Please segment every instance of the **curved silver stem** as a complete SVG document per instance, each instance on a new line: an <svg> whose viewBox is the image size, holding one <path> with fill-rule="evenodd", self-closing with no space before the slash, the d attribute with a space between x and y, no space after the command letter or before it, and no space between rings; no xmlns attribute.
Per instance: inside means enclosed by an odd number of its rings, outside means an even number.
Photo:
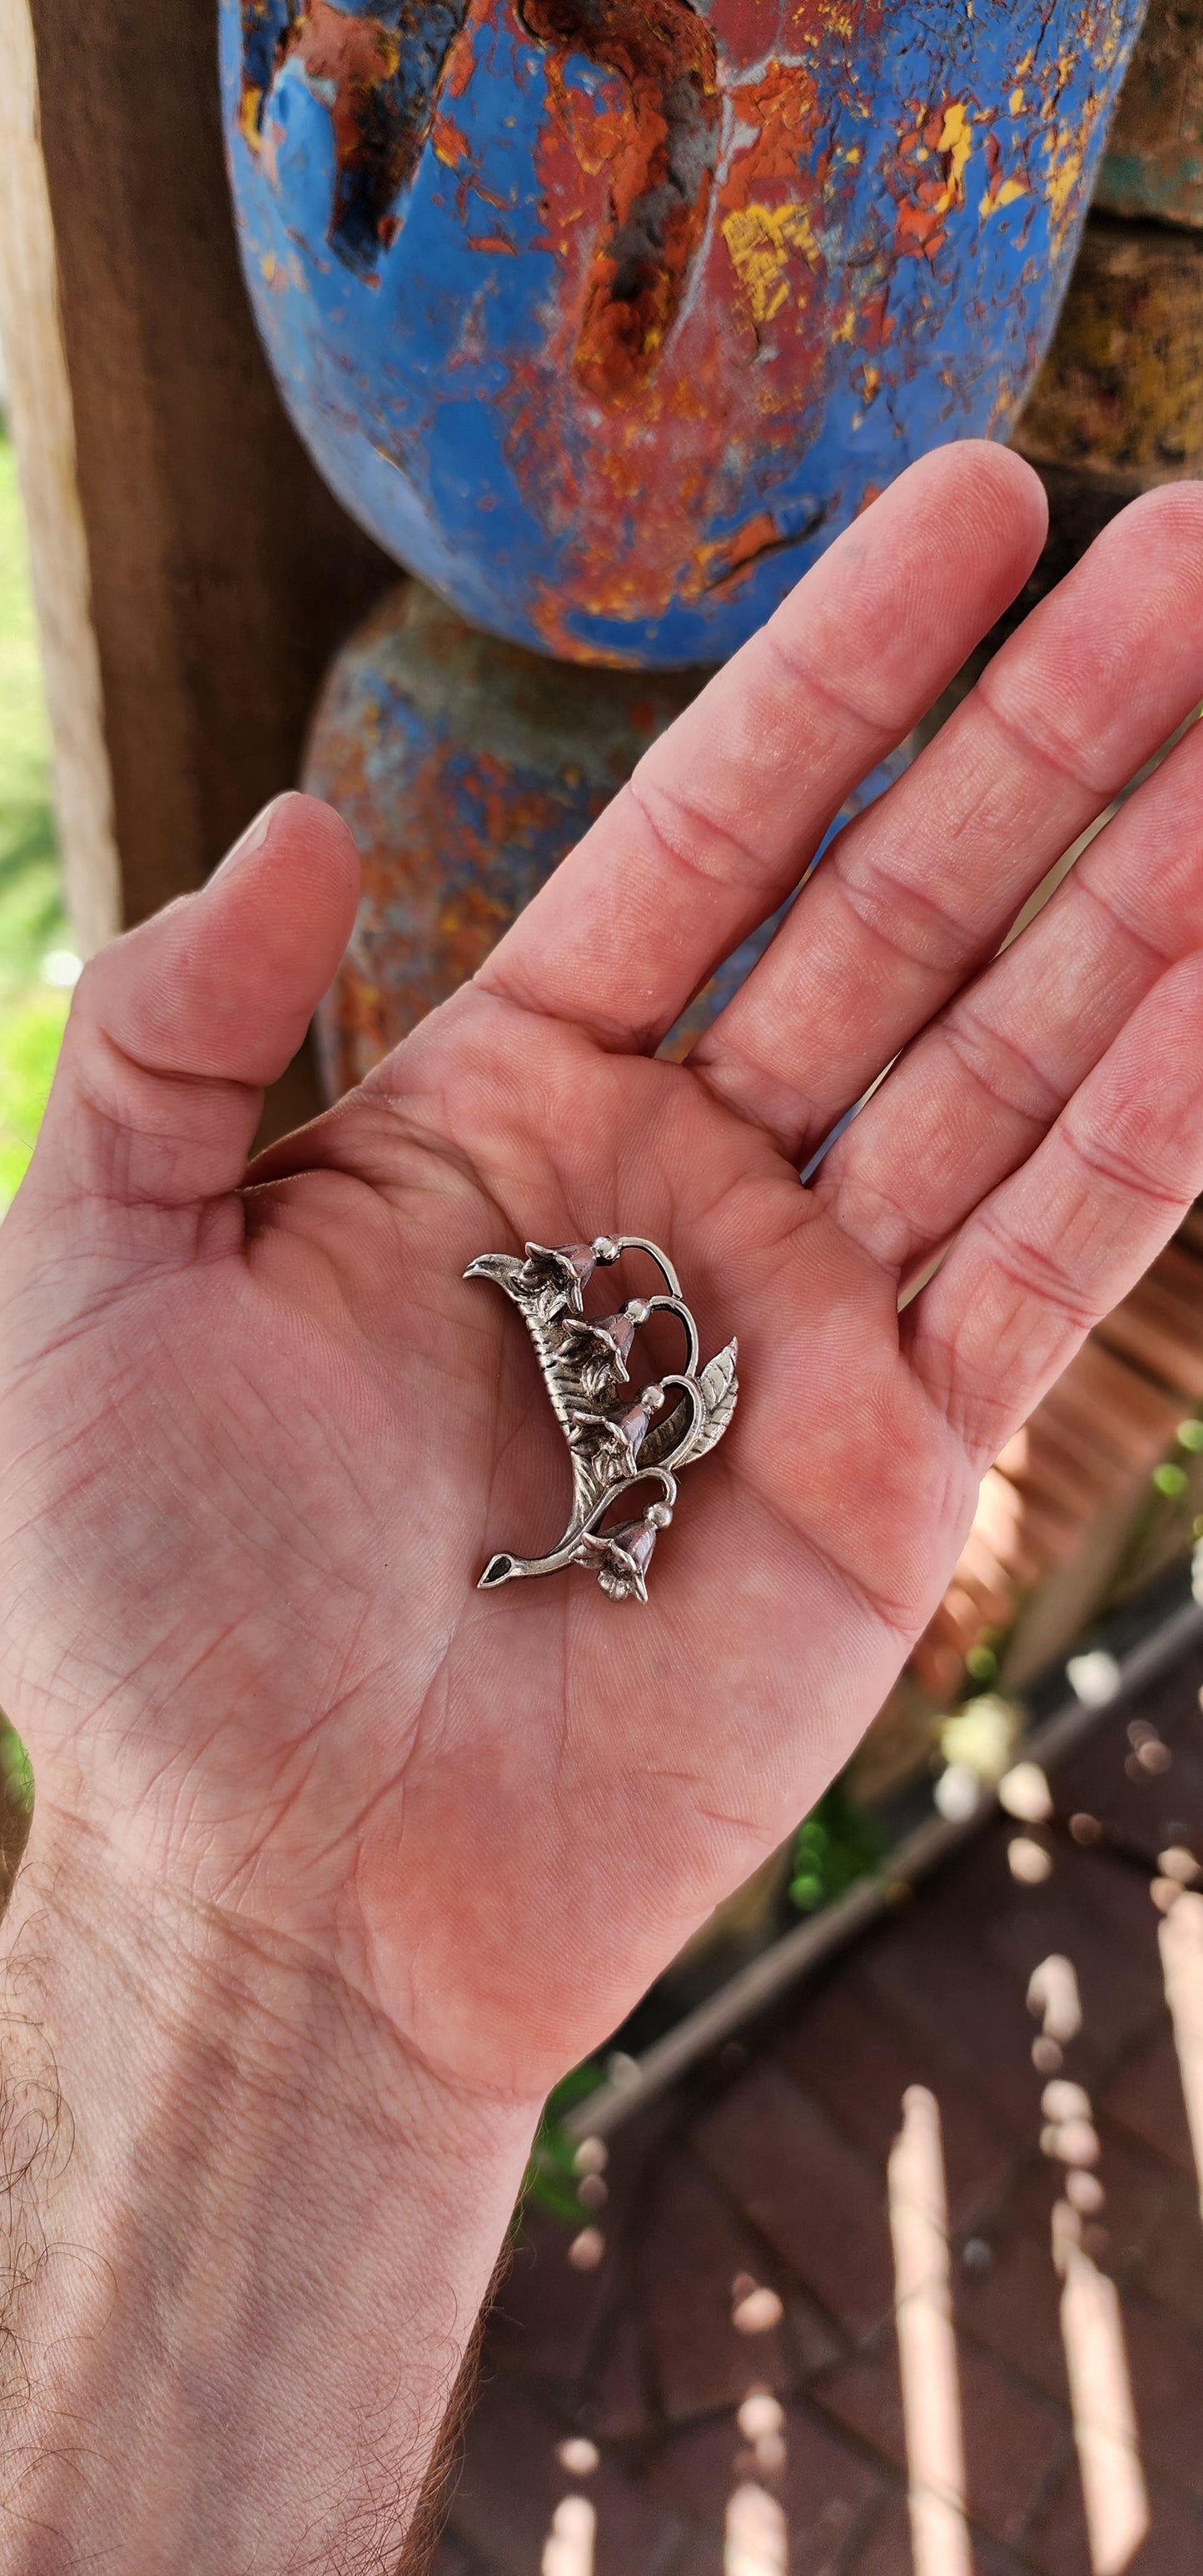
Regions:
<svg viewBox="0 0 1203 2576"><path fill-rule="evenodd" d="M669 1296L658 1295L646 1301L649 1311L671 1313L680 1321L685 1329L687 1344L685 1376L690 1379L696 1377L700 1355L700 1341L694 1317L680 1295L675 1292ZM662 1378L659 1383L669 1382Z"/></svg>
<svg viewBox="0 0 1203 2576"><path fill-rule="evenodd" d="M598 1255L599 1267L615 1261L626 1251L637 1250L645 1252L656 1264L667 1283L673 1298L680 1299L682 1294L679 1278L673 1266L661 1249L647 1239L631 1236L615 1236L607 1239L613 1248L604 1255Z"/></svg>
<svg viewBox="0 0 1203 2576"><path fill-rule="evenodd" d="M572 1523L555 1549L544 1557L524 1559L500 1552L491 1557L478 1581L477 1589L495 1588L505 1581L541 1575L561 1570L571 1563L582 1538L590 1534L615 1502L641 1482L655 1480L660 1484L665 1502L672 1508L677 1501L677 1485L669 1466L657 1465L641 1470L637 1468L633 1475L609 1486L588 1514Z"/></svg>
<svg viewBox="0 0 1203 2576"><path fill-rule="evenodd" d="M686 1462L690 1450L706 1419L706 1404L704 1394L694 1375L674 1372L664 1374L658 1382L664 1389L676 1383L690 1400L692 1418L687 1431L665 1459L658 1460L655 1467L650 1465L642 1471L647 1477L660 1472L670 1473L678 1465Z"/></svg>

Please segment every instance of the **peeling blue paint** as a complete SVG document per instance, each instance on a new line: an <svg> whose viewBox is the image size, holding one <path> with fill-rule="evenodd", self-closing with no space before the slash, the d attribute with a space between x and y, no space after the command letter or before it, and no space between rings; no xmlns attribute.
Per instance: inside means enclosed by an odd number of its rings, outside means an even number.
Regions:
<svg viewBox="0 0 1203 2576"><path fill-rule="evenodd" d="M1052 331L1111 108L1143 13L1134 0L751 0L428 0L381 0L370 14L335 0L222 0L224 112L244 261L256 313L286 402L326 478L353 515L479 626L559 656L667 665L723 659L763 619L832 535L919 452L966 434L1006 435Z"/></svg>

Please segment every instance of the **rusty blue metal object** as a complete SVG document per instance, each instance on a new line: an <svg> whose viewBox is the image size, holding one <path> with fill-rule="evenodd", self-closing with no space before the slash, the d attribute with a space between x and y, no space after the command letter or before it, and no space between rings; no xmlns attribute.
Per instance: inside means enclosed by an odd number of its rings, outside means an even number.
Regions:
<svg viewBox="0 0 1203 2576"><path fill-rule="evenodd" d="M561 666L474 630L418 582L393 589L334 658L313 720L301 783L338 807L356 836L363 868L363 890L355 931L335 985L318 1016L319 1051L328 1095L336 1098L478 968L504 930L626 780L639 757L703 683L708 674L627 674Z"/></svg>
<svg viewBox="0 0 1203 2576"><path fill-rule="evenodd" d="M641 754L704 683L708 673L625 673L559 665L473 630L424 586L412 581L392 590L334 658L316 711L302 774L302 785L336 805L356 836L363 867L363 892L352 941L317 1021L323 1080L332 1099L358 1080L430 1010L477 969L508 925L625 781ZM768 938L771 925L751 938L721 968L680 1021L669 1051L680 1054L739 984ZM885 787L907 762L906 746L872 775L840 819Z"/></svg>
<svg viewBox="0 0 1203 2576"><path fill-rule="evenodd" d="M670 0L263 0L221 0L226 130L243 256L256 312L286 402L327 480L353 514L478 625L559 657L664 665L721 660L762 620L829 539L918 452L967 433L1007 434L1051 332L1113 101L1142 15L1142 0Z"/></svg>

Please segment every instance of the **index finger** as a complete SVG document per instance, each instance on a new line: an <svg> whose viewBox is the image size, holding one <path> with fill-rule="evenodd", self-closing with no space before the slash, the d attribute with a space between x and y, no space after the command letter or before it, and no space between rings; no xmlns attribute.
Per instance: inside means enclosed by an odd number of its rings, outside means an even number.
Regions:
<svg viewBox="0 0 1203 2576"><path fill-rule="evenodd" d="M848 794L911 730L1026 579L1043 543L1047 509L1038 477L1010 451L976 440L938 450L916 463L838 539L771 618L643 757L629 782L494 951L477 980L529 1008L589 1027L610 1049L653 1050L714 967L787 898Z"/></svg>

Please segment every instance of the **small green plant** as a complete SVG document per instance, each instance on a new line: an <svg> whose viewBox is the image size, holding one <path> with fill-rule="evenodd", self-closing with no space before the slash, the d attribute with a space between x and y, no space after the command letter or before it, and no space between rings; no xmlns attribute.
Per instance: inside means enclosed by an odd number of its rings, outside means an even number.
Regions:
<svg viewBox="0 0 1203 2576"><path fill-rule="evenodd" d="M13 453L0 422L0 1215L8 1204L26 1168L45 1103L67 1014L70 934L63 913L51 802L49 737Z"/></svg>
<svg viewBox="0 0 1203 2576"><path fill-rule="evenodd" d="M602 2067L588 2060L565 2076L548 2097L533 2145L524 2188L524 2197L573 2227L580 2227L585 2213L578 2195L577 2142L562 2125L568 2113L600 2087L604 2079Z"/></svg>
<svg viewBox="0 0 1203 2576"><path fill-rule="evenodd" d="M792 1855L789 1897L800 1912L814 1912L840 1898L857 1880L876 1873L887 1850L887 1838L877 1821L858 1805L838 1781L827 1790L797 1832Z"/></svg>
<svg viewBox="0 0 1203 2576"><path fill-rule="evenodd" d="M56 1065L69 1006L67 993L36 989L0 1010L0 1213L15 1194L30 1159Z"/></svg>
<svg viewBox="0 0 1203 2576"><path fill-rule="evenodd" d="M998 1656L994 1649L986 1643L979 1641L968 1652L965 1659L967 1673L972 1680L984 1685L991 1683L996 1679L998 1670Z"/></svg>
<svg viewBox="0 0 1203 2576"><path fill-rule="evenodd" d="M0 1715L0 1779L6 1804L28 1817L32 1812L34 1799L33 1771L27 1751L21 1739L8 1722Z"/></svg>

